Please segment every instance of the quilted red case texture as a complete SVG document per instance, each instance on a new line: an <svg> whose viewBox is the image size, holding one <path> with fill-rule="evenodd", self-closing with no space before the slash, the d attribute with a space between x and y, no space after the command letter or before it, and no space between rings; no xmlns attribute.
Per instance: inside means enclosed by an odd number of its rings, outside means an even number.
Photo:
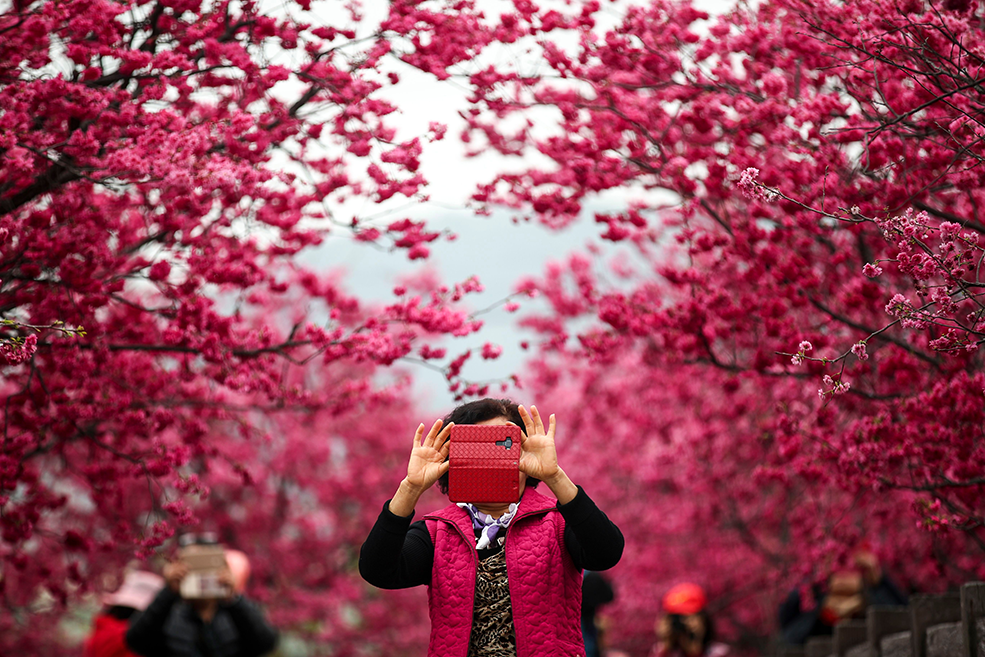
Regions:
<svg viewBox="0 0 985 657"><path fill-rule="evenodd" d="M451 430L449 453L450 462L448 496L454 502L487 503L507 503L518 502L520 497L518 464L520 456L521 430L516 425L454 425Z"/></svg>

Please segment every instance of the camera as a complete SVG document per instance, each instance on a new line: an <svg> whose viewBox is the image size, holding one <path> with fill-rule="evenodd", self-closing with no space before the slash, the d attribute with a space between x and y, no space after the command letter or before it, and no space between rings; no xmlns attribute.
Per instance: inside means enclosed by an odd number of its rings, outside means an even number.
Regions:
<svg viewBox="0 0 985 657"><path fill-rule="evenodd" d="M188 575L181 581L180 592L181 596L186 599L221 599L229 595L229 588L221 582L221 576L227 565L224 547L211 534L185 535L179 538L180 549L178 553L179 559L189 567Z"/></svg>
<svg viewBox="0 0 985 657"><path fill-rule="evenodd" d="M676 614L671 614L670 617L671 632L676 635L680 635L688 639L694 639L694 634L690 628L684 623L683 616Z"/></svg>

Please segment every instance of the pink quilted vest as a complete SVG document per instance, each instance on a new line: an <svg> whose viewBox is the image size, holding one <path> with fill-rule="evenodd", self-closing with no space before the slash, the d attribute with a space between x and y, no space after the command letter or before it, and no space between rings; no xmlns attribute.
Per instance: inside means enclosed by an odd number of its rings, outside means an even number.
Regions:
<svg viewBox="0 0 985 657"><path fill-rule="evenodd" d="M564 521L553 500L527 488L515 517L507 530L505 553L517 647L517 657L537 657L546 656L583 657L585 653L580 626L581 589L582 575L575 567L564 545ZM431 583L428 589L431 627L428 657L466 657L471 633L477 563L478 559L472 523L468 513L455 504L425 516L435 549Z"/></svg>

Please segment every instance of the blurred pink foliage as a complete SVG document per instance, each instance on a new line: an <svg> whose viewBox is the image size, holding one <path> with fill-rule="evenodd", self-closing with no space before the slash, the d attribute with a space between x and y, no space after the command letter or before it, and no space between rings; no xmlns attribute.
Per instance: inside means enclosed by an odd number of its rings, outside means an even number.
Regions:
<svg viewBox="0 0 985 657"><path fill-rule="evenodd" d="M595 217L602 238L647 266L631 269L619 258L609 272L590 255L572 254L516 288L545 302L518 315L537 334L521 400L557 414L564 467L625 529L628 551L616 569L610 640L632 654L647 654L657 602L671 584L688 578L706 587L724 637L752 648L771 632L776 603L787 590L824 573L864 541L906 586L927 591L982 576L985 380L978 346L985 335L982 153L983 8L978 2L771 0L712 17L679 0L630 4L612 28L598 29L599 1L543 6L524 0L495 16L468 0L396 1L370 38L321 23L304 0L273 17L251 2L38 2L17 1L0 18L0 205L4 434L0 457L0 651L56 654L54 627L66 609L132 557L165 553L177 529L209 525L254 561L250 593L265 603L276 625L330 645L333 654L420 654L428 633L423 593L373 591L354 572L358 546L401 476L412 427L419 423L400 362L416 358L440 369L457 396L486 395L491 386L461 378L472 352L448 350L446 338L482 331L465 303L480 281L395 287L392 302L375 307L346 291L342 279L301 269L293 257L334 231L423 260L442 234L419 221L340 221L330 209L346 198L423 200L427 189L419 158L447 127L399 142L383 92L400 78L383 64L395 60L470 90L462 150L520 156L535 150L551 164L492 176L474 194L477 213L502 205L560 231L581 217L587 202L613 189L670 191L678 202L659 209L637 201ZM488 49L535 43L536 69L520 58L483 57ZM270 48L290 52L291 67L268 64ZM533 130L546 108L554 109L551 130ZM51 328L61 324L86 328L70 336ZM488 342L480 356L493 360L501 348Z"/></svg>

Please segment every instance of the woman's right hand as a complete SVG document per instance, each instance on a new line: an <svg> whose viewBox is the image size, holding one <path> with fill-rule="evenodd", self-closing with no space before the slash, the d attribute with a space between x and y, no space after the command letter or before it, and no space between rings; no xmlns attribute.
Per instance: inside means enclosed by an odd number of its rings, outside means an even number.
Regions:
<svg viewBox="0 0 985 657"><path fill-rule="evenodd" d="M407 480L413 487L418 488L423 492L429 488L442 476L448 471L450 464L448 460L450 430L453 424L442 427L442 420L435 421L428 433L424 435L425 424L421 423L415 434L413 447L408 465Z"/></svg>
<svg viewBox="0 0 985 657"><path fill-rule="evenodd" d="M448 471L450 464L448 460L450 431L453 423L443 426L443 422L439 418L432 426L425 436L425 426L422 422L415 434L412 452L408 464L407 475L389 504L390 511L396 515L406 517L412 514L420 496Z"/></svg>

